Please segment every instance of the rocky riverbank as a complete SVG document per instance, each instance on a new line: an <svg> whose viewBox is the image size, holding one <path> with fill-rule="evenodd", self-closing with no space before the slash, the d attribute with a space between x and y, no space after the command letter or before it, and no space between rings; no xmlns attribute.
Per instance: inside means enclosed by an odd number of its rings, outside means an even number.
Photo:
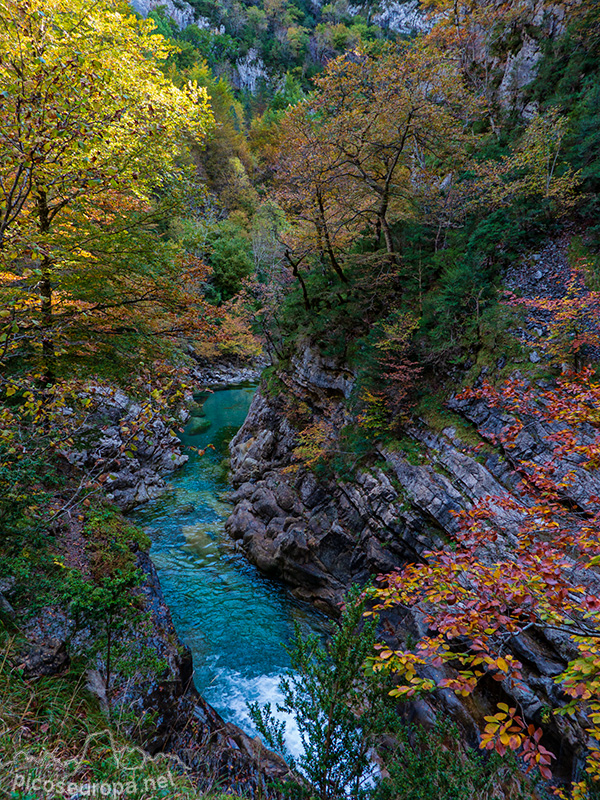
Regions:
<svg viewBox="0 0 600 800"><path fill-rule="evenodd" d="M256 793L269 798L279 796L267 785L285 778L289 769L283 760L234 724L226 722L194 689L192 655L179 641L143 536L120 512L158 496L166 485L164 476L188 460L167 419L131 399L122 391L96 386L87 388L90 410L73 441L73 447L61 454L68 462L76 485L80 477L105 472L108 503L95 497L76 507L76 513L65 512L52 523L54 562L60 569L37 611L30 607L30 597L15 577L0 581L0 612L6 625L20 631L4 664L25 681L53 680L58 685L83 669L80 682L95 699L106 720L119 719L119 734L126 733L150 755L161 754L175 757L179 766L202 791L227 786L228 791ZM127 614L115 625L111 669L107 665L107 622L101 614L81 617L73 602L79 582L92 592L112 570L137 569L139 577L123 589L122 608L135 608L135 623L127 622ZM257 378L257 371L225 366L197 376L198 392L210 385L236 384ZM182 424L190 416L185 407L178 415Z"/></svg>
<svg viewBox="0 0 600 800"><path fill-rule="evenodd" d="M146 553L138 554L138 563L146 577L142 588L152 619L152 634L139 644L149 644L157 649L157 655L168 665L163 675L150 675L147 681L129 687L120 700L141 714L149 713L154 716L152 735L142 744L151 754L161 752L174 755L185 765L190 775L200 787L210 788L224 784L233 792L251 789L272 796L266 789L268 782L282 780L288 773L288 767L279 756L265 748L259 738L251 738L237 726L224 720L195 690L192 683L193 669L191 654L177 639L169 610L165 602L154 566Z"/></svg>
<svg viewBox="0 0 600 800"><path fill-rule="evenodd" d="M215 387L258 381L262 366L238 366L226 363L218 363L203 367L192 369L193 385L172 421L166 418L164 411L133 399L122 390L100 385L91 386L87 392L93 409L74 439L74 445L62 453L72 467L91 478L104 473L106 477L104 484L107 498L125 512L160 496L167 487L167 476L186 462L188 457L182 450L182 445L172 427L186 423L190 417L188 406L193 403L193 395Z"/></svg>
<svg viewBox="0 0 600 800"><path fill-rule="evenodd" d="M223 386L239 384L247 382L257 382L266 363L258 360L254 365L240 366L234 364L220 363L204 366L197 366L192 372L194 379L199 387L206 388L217 386Z"/></svg>
<svg viewBox="0 0 600 800"><path fill-rule="evenodd" d="M288 776L288 767L280 757L265 748L259 738L252 738L235 725L227 722L196 692L192 683L193 669L191 654L178 640L169 610L164 599L154 565L145 551L138 549L135 560L143 580L130 598L144 614L143 622L133 630L125 630L127 651L136 653L132 671L126 678L118 664L114 664L110 687L110 698L107 697L105 643L101 644L103 631L92 626L76 629L70 609L61 605L48 605L21 625L21 631L3 664L5 670L15 671L28 682L51 678L60 682L73 667L84 659L88 664L84 677L88 692L96 697L107 723L119 719L119 737L127 735L150 756L173 757L179 771L202 791L226 785L230 792L254 792L264 798L278 798L278 793L270 785ZM9 613L13 619L16 611L9 605ZM121 632L113 645L118 649Z"/></svg>
<svg viewBox="0 0 600 800"><path fill-rule="evenodd" d="M318 478L294 459L299 433L287 416L295 404L306 403L314 420L337 419L340 426L347 420L345 401L352 391L353 376L347 365L323 358L307 344L286 373L287 395L257 392L245 424L230 444L234 509L226 527L254 564L267 574L285 580L297 597L310 601L329 614L337 614L345 592L354 583L364 584L372 577L424 558L426 551L451 540L457 528L456 513L489 496L500 499L493 507L493 522L509 544L521 521L518 512L504 508L502 497L528 501L519 494L517 468L523 462L546 464L556 457L552 443L553 428L532 419L509 448L498 445L500 431L514 421L506 411L480 400L454 398L448 403L460 424L435 430L416 418L395 450L380 447L365 467L356 470L352 479ZM576 651L567 635L539 627L512 639L508 647L523 664L523 680L503 685L504 696L519 707L528 720L544 725L547 746L560 756L555 775L569 780L584 748L583 720L549 716L543 711L565 702L553 681ZM472 697L463 700L448 690L438 690L432 699L415 703L411 712L427 720L440 707L460 721L467 737L476 744L482 716L491 712L499 698L498 687L490 680ZM556 474L574 476L569 501L577 508L589 508L600 491L600 474L582 468L578 456L565 454L556 464ZM382 635L392 644L424 633L418 614L384 619Z"/></svg>

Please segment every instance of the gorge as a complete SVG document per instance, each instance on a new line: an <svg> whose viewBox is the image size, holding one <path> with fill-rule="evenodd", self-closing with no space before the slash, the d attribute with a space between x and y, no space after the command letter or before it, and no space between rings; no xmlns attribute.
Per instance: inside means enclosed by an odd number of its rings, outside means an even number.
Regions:
<svg viewBox="0 0 600 800"><path fill-rule="evenodd" d="M596 800L600 784L600 381L600 5L589 0L333 0L0 0L0 794L16 800L102 796L187 800Z"/></svg>

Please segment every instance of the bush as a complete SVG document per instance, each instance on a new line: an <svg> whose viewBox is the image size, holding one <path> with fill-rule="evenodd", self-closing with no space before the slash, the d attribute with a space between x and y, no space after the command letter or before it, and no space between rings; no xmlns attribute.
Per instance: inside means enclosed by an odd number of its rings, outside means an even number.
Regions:
<svg viewBox="0 0 600 800"><path fill-rule="evenodd" d="M373 793L373 800L480 800L504 800L508 798L531 798L533 794L522 786L523 781L514 758L502 758L496 754L488 757L464 747L461 743L461 733L457 726L449 720L440 717L429 730L420 726L398 725L394 733L395 744L384 757L385 768L388 774Z"/></svg>
<svg viewBox="0 0 600 800"><path fill-rule="evenodd" d="M375 734L382 729L383 712L388 703L380 682L375 677L363 675L363 666L367 656L372 653L375 639L375 621L363 621L364 602L355 588L350 594L346 608L338 628L325 646L313 635L304 638L297 626L294 646L290 649L291 669L279 684L285 701L277 708L294 716L305 752L296 761L287 751L284 740L285 722L277 722L268 703L263 709L257 704L249 704L251 717L268 745L282 754L305 785L304 797L322 800L339 800L366 796L368 785L377 771L370 754Z"/></svg>

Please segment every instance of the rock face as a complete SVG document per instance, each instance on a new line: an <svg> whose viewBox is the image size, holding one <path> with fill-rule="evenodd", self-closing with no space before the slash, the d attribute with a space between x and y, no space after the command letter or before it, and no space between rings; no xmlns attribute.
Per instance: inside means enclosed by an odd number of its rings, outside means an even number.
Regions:
<svg viewBox="0 0 600 800"><path fill-rule="evenodd" d="M335 614L348 587L423 557L424 551L444 544L458 528L455 514L485 497L505 498L518 493L515 462L556 460L548 438L552 431L533 425L526 428L507 452L487 446L487 455L476 455L471 442L463 441L452 427L436 433L420 423L406 431L409 445L402 451L380 450L368 469L358 470L351 480L318 479L312 472L294 464L293 453L298 433L286 416L295 402L256 393L246 421L230 444L234 510L225 527L259 570L288 582L294 595L312 602L327 613ZM540 724L544 707L560 704L560 692L551 678L560 673L574 652L567 637L539 630L515 638L510 647L524 666L522 683L502 688L530 720ZM293 361L286 383L299 402L309 405L314 419L322 418L324 411L341 426L347 422L343 401L352 392L353 376L346 366L322 358L306 347ZM512 420L507 414L480 401L453 400L453 409L472 425L472 435L489 442ZM485 694L462 702L451 691L437 691L434 704L458 717L475 742L478 735L476 721L494 707L498 690L488 687L493 703ZM569 778L575 755L582 747L582 729L567 718L558 718L547 729L548 748L561 753L560 771ZM590 496L600 494L600 476L580 468L577 457L566 457L558 472L574 471L578 475L572 501L584 509ZM502 549L519 527L520 515L499 503L492 506L493 520L504 537L496 546ZM419 618L411 614L390 620L391 643L422 633Z"/></svg>
<svg viewBox="0 0 600 800"><path fill-rule="evenodd" d="M473 60L484 66L486 70L492 78L491 95L501 108L519 113L525 118L530 118L538 112L537 103L528 102L525 89L537 76L540 61L543 55L545 42L562 34L566 28L565 9L561 4L552 5L540 0L530 0L522 6L517 27L506 25L505 41L495 42L490 47L490 41L482 40L473 44ZM509 42L510 37L516 31L518 35L517 42Z"/></svg>
<svg viewBox="0 0 600 800"><path fill-rule="evenodd" d="M529 0L520 8L518 21L519 37L514 41L515 23L508 24L506 41L498 41L495 35L491 46L488 34L474 26L469 35L469 40L466 46L474 66L487 74L485 90L490 99L506 110L515 111L528 119L538 112L537 104L527 101L525 89L536 76L545 41L562 33L565 28L565 10L562 4L549 4L544 0ZM382 28L407 36L428 32L435 22L422 0L382 0L371 21ZM243 57L237 59L230 75L234 87L256 93L262 80L271 85L278 77L270 74L257 49L252 46ZM160 7L182 30L191 24L207 29L211 28L210 19L198 15L193 6L183 0L132 0L131 4L134 10L143 16ZM347 12L351 15L365 12L360 4L347 3ZM320 0L311 0L311 4L318 14L325 3ZM214 33L224 33L226 29L222 26Z"/></svg>
<svg viewBox="0 0 600 800"><path fill-rule="evenodd" d="M234 83L235 87L248 91L254 95L259 87L260 80L268 82L269 77L264 63L256 48L250 48L245 56L236 61L236 73L234 76Z"/></svg>
<svg viewBox="0 0 600 800"><path fill-rule="evenodd" d="M235 384L240 384L246 382L258 382L262 368L267 365L257 360L257 365L239 366L232 364L220 363L197 367L192 370L192 375L197 384L205 387Z"/></svg>
<svg viewBox="0 0 600 800"><path fill-rule="evenodd" d="M131 5L134 10L143 16L147 16L151 11L157 8L162 7L167 15L174 20L180 29L183 29L194 22L200 27L208 27L208 20L198 16L194 8L184 0L132 0Z"/></svg>
<svg viewBox="0 0 600 800"><path fill-rule="evenodd" d="M120 390L114 391L100 386L95 388L93 395L97 408L90 416L76 438L74 448L63 453L70 464L89 474L103 472L108 475L105 484L107 496L123 510L128 510L160 495L166 487L163 475L179 467L188 460L188 456L181 453L181 443L166 422L157 414L150 419L144 418L143 424L133 437L133 429L140 421L141 407Z"/></svg>
<svg viewBox="0 0 600 800"><path fill-rule="evenodd" d="M296 596L313 602L326 612L335 614L348 587L355 582L364 583L371 574L389 571L438 541L440 530L432 520L421 517L407 504L382 467L359 474L353 482L320 483L310 471L293 468L290 458L297 434L279 408L257 392L245 424L231 443L235 509L226 526L232 538L241 542L248 556L263 572L282 578L291 585ZM326 399L349 390L348 372L335 377L331 368L309 371L305 353L297 376L304 390Z"/></svg>
<svg viewBox="0 0 600 800"><path fill-rule="evenodd" d="M543 0L529 0L521 6L517 23L507 24L505 40L490 36L475 26L471 30L466 48L474 64L485 71L488 81L485 91L501 108L517 112L528 119L538 112L537 104L527 101L525 89L536 78L543 51L544 42L561 34L565 29L565 7L561 4L549 4ZM382 27L407 35L429 31L436 21L419 0L383 0L372 21ZM463 23L466 30L469 21L465 19ZM492 3L488 13L494 14ZM515 41L515 31L519 34Z"/></svg>
<svg viewBox="0 0 600 800"><path fill-rule="evenodd" d="M428 31L431 27L431 22L428 21L427 16L423 11L418 0L383 0L379 7L379 11L373 18L373 22L383 28L387 28L401 34L410 35Z"/></svg>
<svg viewBox="0 0 600 800"><path fill-rule="evenodd" d="M20 667L24 677L29 678L54 675L63 672L69 665L70 661L65 643L61 641L51 641L43 645L34 646L27 652Z"/></svg>
<svg viewBox="0 0 600 800"><path fill-rule="evenodd" d="M408 431L422 455L422 463L412 463L403 453L382 450L368 470L358 471L352 480L317 480L313 472L296 466L292 459L298 433L286 417L281 403L257 392L246 421L230 444L234 510L226 525L229 532L260 570L288 581L297 596L311 601L333 614L350 584L365 582L369 576L399 567L428 549L438 546L456 530L455 513L488 495L500 496L511 491L514 481L508 465L496 455L483 464L464 452L464 445L450 429L439 435L416 427ZM341 428L348 420L343 401L351 395L354 377L348 369L305 348L292 362L294 392L319 415L325 407ZM520 520L498 507L498 523L509 532Z"/></svg>

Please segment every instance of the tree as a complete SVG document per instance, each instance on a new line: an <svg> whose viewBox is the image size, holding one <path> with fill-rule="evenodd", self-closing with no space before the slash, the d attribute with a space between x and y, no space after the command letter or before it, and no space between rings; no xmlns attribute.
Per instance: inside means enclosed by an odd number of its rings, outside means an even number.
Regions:
<svg viewBox="0 0 600 800"><path fill-rule="evenodd" d="M341 800L346 797L360 798L377 770L369 754L377 733L384 732L383 711L387 704L379 681L363 677L362 670L366 657L372 650L375 633L374 621L361 621L364 603L355 589L349 597L339 626L325 647L314 634L305 639L297 627L294 647L290 650L291 668L289 675L281 680L280 685L284 700L279 709L294 716L301 737L303 752L296 763L286 750L284 740L285 722L279 724L272 714L270 704L262 709L256 704L250 704L251 717L270 746L285 754L294 771L299 770L300 782L308 782L307 797L323 800Z"/></svg>
<svg viewBox="0 0 600 800"><path fill-rule="evenodd" d="M188 69L178 72L172 64L168 71L168 75L175 84L183 88L189 80L206 88L209 98L210 108L216 123L209 132L201 148L194 148L194 157L201 165L206 176L208 189L216 195L220 203L229 211L236 209L251 210L257 201L256 192L247 175L251 172L252 162L244 132L244 112L242 104L235 96L233 89L224 77L215 78L206 62L201 61Z"/></svg>
<svg viewBox="0 0 600 800"><path fill-rule="evenodd" d="M382 585L373 592L380 610L400 605L417 611L426 632L415 648L394 649L381 644L374 668L394 671L400 684L391 693L402 697L446 687L465 697L471 694L485 678L499 681L508 700L497 704L497 713L487 716L480 747L503 754L508 750L518 751L530 769L538 767L544 778L551 779L553 754L542 745L542 728L520 712L512 698L522 685L522 665L510 647L514 638L531 632L549 630L567 636L570 647L578 653L554 679L568 700L553 710L556 715L578 715L587 727L587 771L595 782L600 776L600 604L595 591L595 569L600 560L600 511L597 498L579 487L583 476L600 464L600 425L596 411L600 402L600 386L590 370L562 375L553 388L540 392L520 378L509 379L499 390L487 383L464 392L462 397L483 400L513 417L499 435L487 437L500 444L521 475L519 494L486 498L460 513L454 547L428 553L424 563L407 565L400 573L380 577ZM544 463L519 460L519 436L537 422L550 427L554 459ZM585 781L575 781L573 797L585 796Z"/></svg>
<svg viewBox="0 0 600 800"><path fill-rule="evenodd" d="M66 2L62 0L4 0L0 5L0 161L0 258L4 268L0 290L11 315L12 341L20 355L41 352L46 379L54 379L57 355L67 346L66 330L77 322L77 337L70 335L72 352L127 337L160 335L164 327L161 320L152 331L141 331L137 308L180 311L183 291L178 276L183 271L176 244L162 239L156 226L192 172L186 154L189 141L201 142L211 122L205 91L192 83L180 91L163 76L157 65L170 51L163 37L153 34L154 22L137 20L120 0Z"/></svg>
<svg viewBox="0 0 600 800"><path fill-rule="evenodd" d="M294 107L281 122L281 134L274 164L278 200L296 222L285 238L295 277L302 283L301 265L314 260L324 269L331 271L342 284L348 282L348 268L358 238L373 237L376 251L383 247L384 255L376 257L366 280L372 282L377 274L397 270L399 259L392 226L402 221L418 218L424 211L435 224L438 205L448 217L448 197L453 191L452 175L464 163L469 126L478 108L477 99L468 92L454 63L436 48L419 42L403 46L386 46L378 57L357 51L330 61L324 74L316 79L317 90L310 98ZM307 288L303 285L305 305L310 306ZM363 269L367 256L361 251L359 258Z"/></svg>
<svg viewBox="0 0 600 800"><path fill-rule="evenodd" d="M491 797L499 783L511 787L511 798L525 797L518 789L517 768L514 762L503 761L497 756L486 758L464 746L457 726L440 716L431 727L407 725L395 702L386 696L386 681L366 667L366 658L372 650L375 633L374 620L361 620L366 600L354 587L347 599L338 628L324 647L314 636L306 638L297 630L291 653L291 672L279 685L285 698L278 710L292 714L299 730L303 746L303 754L296 763L285 748L285 722L276 721L269 705L261 709L257 704L250 704L251 716L261 734L270 746L285 754L298 785L283 785L283 796L320 800L368 800L399 800L431 800L434 796L447 800L470 800L474 797Z"/></svg>
<svg viewBox="0 0 600 800"><path fill-rule="evenodd" d="M339 264L336 252L349 243L346 221L339 215L338 185L334 168L335 160L331 143L325 136L308 101L300 104L288 113L282 122L274 164L277 189L276 198L285 210L293 214L295 225L293 231L284 238L286 258L292 268L294 276L301 283L306 309L310 309L310 301L299 267L309 257L316 256L323 268L329 268L343 283L347 282L347 278Z"/></svg>
<svg viewBox="0 0 600 800"><path fill-rule="evenodd" d="M316 82L321 91L315 96L315 111L323 121L323 136L333 144L339 178L346 187L355 187L363 202L358 204L364 218L375 230L376 243L382 238L388 257L394 261L395 247L390 222L413 217L429 197L440 193L440 184L447 175L458 169L465 156L465 138L478 107L475 97L470 95L453 63L435 48L418 42L405 47L391 46L377 57L359 53L336 59ZM353 193L341 192L340 197L351 199Z"/></svg>
<svg viewBox="0 0 600 800"><path fill-rule="evenodd" d="M363 387L360 397L364 411L359 416L359 425L381 431L390 427L390 419L396 429L406 420L407 412L410 406L411 394L422 369L409 355L411 339L419 323L412 314L395 312L373 326L371 337L375 340L371 349L372 355L365 358L367 374L361 380Z"/></svg>
<svg viewBox="0 0 600 800"><path fill-rule="evenodd" d="M509 206L524 200L535 203L558 217L572 209L576 201L575 190L580 180L580 173L561 163L560 157L567 130L567 119L552 111L534 116L528 124L522 136L510 154L497 161L487 160L473 166L475 177L470 188L472 195L471 205L475 208L496 209Z"/></svg>
<svg viewBox="0 0 600 800"><path fill-rule="evenodd" d="M105 675L104 686L108 715L111 713L112 680L114 671L114 649L119 635L140 623L142 615L134 606L131 599L133 590L143 582L143 576L138 569L130 568L118 570L94 583L83 578L79 572L71 571L68 576L63 598L68 603L77 627L88 625L96 638L95 647L103 656Z"/></svg>

